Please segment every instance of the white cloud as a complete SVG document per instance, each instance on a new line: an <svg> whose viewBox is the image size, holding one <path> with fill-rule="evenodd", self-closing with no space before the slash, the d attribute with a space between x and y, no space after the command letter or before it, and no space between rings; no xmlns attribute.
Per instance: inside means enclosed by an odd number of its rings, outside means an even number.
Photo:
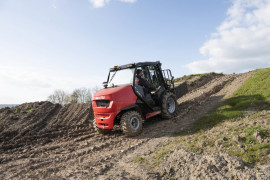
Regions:
<svg viewBox="0 0 270 180"><path fill-rule="evenodd" d="M270 66L270 0L235 0L232 6L228 9L226 18L217 29L217 32L212 34L211 38L200 48L200 53L203 55L209 58L205 60L194 61L186 66L194 73L210 72L211 71L228 73L237 72Z"/></svg>
<svg viewBox="0 0 270 180"><path fill-rule="evenodd" d="M94 6L92 7L98 8L103 7L111 1L112 0L89 0L89 2ZM121 2L132 3L136 2L136 0L120 0Z"/></svg>
<svg viewBox="0 0 270 180"><path fill-rule="evenodd" d="M92 3L93 7L98 8L105 6L105 4L109 3L110 0L89 0L90 3Z"/></svg>
<svg viewBox="0 0 270 180"><path fill-rule="evenodd" d="M99 83L104 81L104 77L95 76L87 77L82 76L70 73L66 74L62 72L46 69L35 67L4 66L0 66L0 86L1 84L0 93L0 104L17 104L26 102L41 101L46 100L49 95L53 93L53 91L57 89L61 89L69 93L71 93L74 89L82 87L91 88L101 85Z"/></svg>

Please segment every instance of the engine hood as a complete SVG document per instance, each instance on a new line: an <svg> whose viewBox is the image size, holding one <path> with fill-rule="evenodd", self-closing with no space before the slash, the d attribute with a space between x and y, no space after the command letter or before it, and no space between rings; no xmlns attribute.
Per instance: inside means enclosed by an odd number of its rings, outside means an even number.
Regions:
<svg viewBox="0 0 270 180"><path fill-rule="evenodd" d="M132 87L131 85L125 85L127 86L123 86L114 88L108 88L102 89L95 93L93 99L94 100L103 100L112 99L114 97L120 97L118 96L124 92L131 91L133 92Z"/></svg>

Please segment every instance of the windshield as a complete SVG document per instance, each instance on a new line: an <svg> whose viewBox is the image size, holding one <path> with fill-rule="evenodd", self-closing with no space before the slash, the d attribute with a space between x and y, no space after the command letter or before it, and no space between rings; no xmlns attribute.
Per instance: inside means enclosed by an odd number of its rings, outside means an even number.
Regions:
<svg viewBox="0 0 270 180"><path fill-rule="evenodd" d="M114 87L126 85L130 84L131 85L133 84L134 68L128 68L130 69L125 69L113 71L110 72L109 76L108 87Z"/></svg>

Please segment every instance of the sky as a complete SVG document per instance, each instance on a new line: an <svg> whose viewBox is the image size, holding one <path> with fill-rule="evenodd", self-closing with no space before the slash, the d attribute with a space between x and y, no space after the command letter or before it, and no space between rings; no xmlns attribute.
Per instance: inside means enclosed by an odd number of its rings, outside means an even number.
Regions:
<svg viewBox="0 0 270 180"><path fill-rule="evenodd" d="M92 88L99 86L107 79L108 70L115 65L121 65L135 62L152 61L161 61L164 69L171 69L174 76L179 77L184 75L211 72L222 72L226 74L247 72L247 71L270 66L270 0L122 0L79 0L75 1L67 0L0 0L0 104L18 104L26 102L43 101L58 88L70 93L75 89L80 87Z"/></svg>

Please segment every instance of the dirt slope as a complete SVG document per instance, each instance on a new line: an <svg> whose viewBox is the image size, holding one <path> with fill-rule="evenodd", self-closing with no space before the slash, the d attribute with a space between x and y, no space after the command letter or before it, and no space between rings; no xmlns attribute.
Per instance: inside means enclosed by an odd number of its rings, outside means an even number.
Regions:
<svg viewBox="0 0 270 180"><path fill-rule="evenodd" d="M23 146L26 144L33 143L28 141L38 141L36 140L48 141L52 138L65 135L67 131L71 131L80 127L88 127L90 122L93 117L89 110L91 105L83 104L70 104L63 107L57 103L56 105L49 102L37 102L35 103L26 103L16 107L10 108L1 109L0 112L0 141L1 145L0 148L0 152L5 150Z"/></svg>
<svg viewBox="0 0 270 180"><path fill-rule="evenodd" d="M162 144L165 144L171 141L172 132L188 127L195 120L211 109L219 104L247 79L252 73L227 75L215 77L195 88L187 94L178 100L179 106L179 113L176 118L169 120L163 120L158 117L153 118L145 123L143 134L133 138L128 138L122 135L121 131L116 131L109 135L105 136L97 134L92 127L93 114L89 111L90 106L86 104L78 105L67 105L63 107L46 102L28 103L17 107L2 109L0 111L0 179L87 179L91 178L96 179L167 179L175 175L169 176L171 163L172 171L177 171L173 166L180 162L179 155L186 161L181 161L186 168L181 169L183 177L198 178L207 177L207 172L212 171L212 177L220 178L216 174L225 166L217 166L217 169L211 169L211 163L219 161L222 155L199 155L179 149L175 150L168 159L169 164L166 163L155 168L149 168L134 162L137 156L152 156L156 150L162 148ZM226 166L230 167L228 173L222 174L224 178L239 177L257 177L255 167L250 167L246 165L240 160L224 155L227 163ZM203 163L202 169L192 170L192 166L198 166L200 159L206 159ZM244 171L238 168L240 162L241 167L249 171ZM198 176L199 172L206 172ZM224 86L230 81L230 85ZM209 158L214 160L208 162ZM179 172L173 174L179 174Z"/></svg>

